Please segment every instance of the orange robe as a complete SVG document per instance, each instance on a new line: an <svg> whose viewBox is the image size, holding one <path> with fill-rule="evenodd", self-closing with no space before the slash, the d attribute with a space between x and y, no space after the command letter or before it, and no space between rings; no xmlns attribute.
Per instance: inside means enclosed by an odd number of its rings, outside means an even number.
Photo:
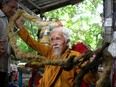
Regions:
<svg viewBox="0 0 116 87"><path fill-rule="evenodd" d="M28 46L29 46L41 54L47 58L52 59L54 56L54 52L52 48L53 47L49 45L47 46L38 41L34 40L29 34L27 30L23 28L24 29L20 29L18 32L19 36L25 41L23 42L26 42ZM61 74L54 85L54 87L73 87L75 75L75 73L80 74L78 73L82 70L77 67L73 67L70 71L62 70L62 73ZM47 65L46 64L45 69L42 79L41 78L39 87L51 87L51 86L55 79L58 74L59 70L60 70L61 66L57 66ZM98 76L96 75L98 75L96 71L96 73L92 73L91 72L87 73L84 77L84 81L90 83L95 83L98 78ZM68 51L70 50L68 49L61 55L60 59L63 59L67 57L68 54L68 58L69 58L74 55L78 56L79 54L80 56L80 53L72 50Z"/></svg>

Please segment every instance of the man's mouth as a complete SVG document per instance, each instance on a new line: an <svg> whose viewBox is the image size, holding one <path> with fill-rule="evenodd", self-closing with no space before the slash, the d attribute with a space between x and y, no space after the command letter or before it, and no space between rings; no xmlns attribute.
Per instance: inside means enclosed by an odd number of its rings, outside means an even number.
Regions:
<svg viewBox="0 0 116 87"><path fill-rule="evenodd" d="M60 48L58 46L54 46L53 49L55 50Z"/></svg>
<svg viewBox="0 0 116 87"><path fill-rule="evenodd" d="M55 46L53 47L54 51L59 51L60 49L60 47L59 46Z"/></svg>

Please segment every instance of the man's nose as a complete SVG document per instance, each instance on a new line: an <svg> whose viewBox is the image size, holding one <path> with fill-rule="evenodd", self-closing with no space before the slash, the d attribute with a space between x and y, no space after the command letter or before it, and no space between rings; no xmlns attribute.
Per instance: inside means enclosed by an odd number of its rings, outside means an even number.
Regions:
<svg viewBox="0 0 116 87"><path fill-rule="evenodd" d="M54 46L58 45L58 43L55 39L52 43L53 47Z"/></svg>
<svg viewBox="0 0 116 87"><path fill-rule="evenodd" d="M56 42L54 42L53 45L54 46L58 45L58 43Z"/></svg>

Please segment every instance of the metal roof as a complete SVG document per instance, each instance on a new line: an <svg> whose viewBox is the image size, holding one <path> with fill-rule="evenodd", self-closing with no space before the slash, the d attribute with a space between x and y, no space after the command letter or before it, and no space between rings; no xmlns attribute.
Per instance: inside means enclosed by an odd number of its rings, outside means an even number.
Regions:
<svg viewBox="0 0 116 87"><path fill-rule="evenodd" d="M78 3L84 0L19 0L20 2L20 4L21 8L25 8L24 9L29 11L29 10L34 12L36 14L42 14L49 11L57 9L61 7L63 7L69 5L73 5Z"/></svg>

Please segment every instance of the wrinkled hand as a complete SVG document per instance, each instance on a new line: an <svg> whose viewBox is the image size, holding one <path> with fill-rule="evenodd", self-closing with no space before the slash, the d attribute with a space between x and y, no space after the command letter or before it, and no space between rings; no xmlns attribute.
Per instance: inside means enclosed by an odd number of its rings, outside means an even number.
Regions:
<svg viewBox="0 0 116 87"><path fill-rule="evenodd" d="M89 62L92 62L94 59L96 55L94 54L91 58L90 56Z"/></svg>
<svg viewBox="0 0 116 87"><path fill-rule="evenodd" d="M98 65L95 66L89 70L92 72L96 72L98 69ZM90 63L93 62L93 61L96 56L95 53L90 59L89 63L90 61Z"/></svg>
<svg viewBox="0 0 116 87"><path fill-rule="evenodd" d="M20 28L19 29L23 28L22 23L21 23L24 18L21 16L15 21L16 26Z"/></svg>
<svg viewBox="0 0 116 87"><path fill-rule="evenodd" d="M76 56L74 55L72 56L68 59L68 60L66 64L63 68L65 69L63 70L69 71L73 68L74 64L73 65L73 61Z"/></svg>

